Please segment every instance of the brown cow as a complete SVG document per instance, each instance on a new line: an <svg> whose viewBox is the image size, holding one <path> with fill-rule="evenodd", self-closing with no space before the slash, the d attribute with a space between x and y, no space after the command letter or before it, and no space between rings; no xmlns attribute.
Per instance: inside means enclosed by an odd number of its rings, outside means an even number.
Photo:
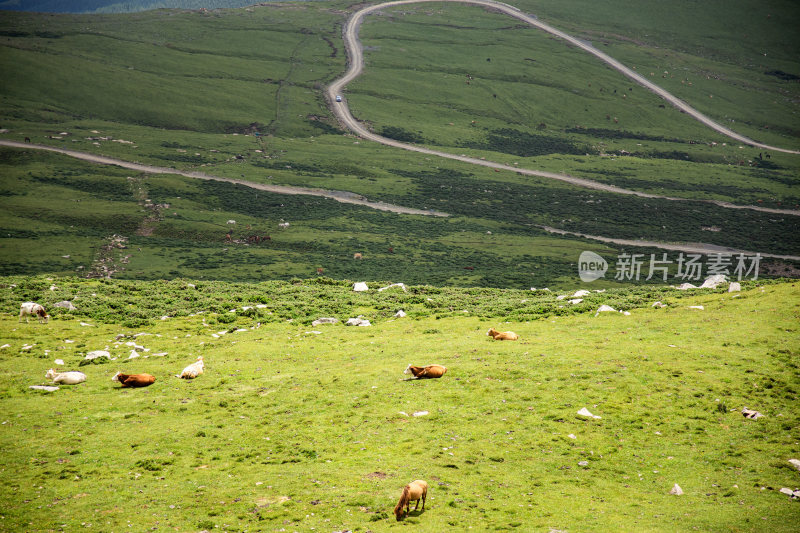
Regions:
<svg viewBox="0 0 800 533"><path fill-rule="evenodd" d="M117 372L111 379L120 383L123 388L128 387L145 387L150 385L155 382L155 377L149 374L144 373L140 374L122 374L121 372Z"/></svg>
<svg viewBox="0 0 800 533"><path fill-rule="evenodd" d="M493 337L494 340L516 340L520 337L516 333L509 331L504 332L500 332L494 329L495 328L490 328L486 335Z"/></svg>
<svg viewBox="0 0 800 533"><path fill-rule="evenodd" d="M409 365L403 374L413 374L415 378L419 379L428 378L440 378L446 373L447 369L443 366L434 364L423 367L420 367Z"/></svg>

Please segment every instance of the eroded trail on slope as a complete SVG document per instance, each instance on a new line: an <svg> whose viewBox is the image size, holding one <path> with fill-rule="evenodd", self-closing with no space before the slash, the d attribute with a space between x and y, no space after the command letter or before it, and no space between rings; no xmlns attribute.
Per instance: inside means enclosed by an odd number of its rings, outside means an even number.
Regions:
<svg viewBox="0 0 800 533"><path fill-rule="evenodd" d="M722 126L619 62L588 44L523 13L513 6L490 0L399 0L373 5L360 9L349 18L343 30L343 38L348 57L348 68L344 75L327 87L327 97L332 111L343 126L363 138L397 148L512 172L562 181L581 187L619 194L674 201L699 201L734 209L749 209L765 212L800 216L800 210L778 209L747 205L738 205L727 202L712 200L696 200L652 194L623 188L565 174L521 168L476 158L448 153L398 141L375 134L353 117L345 99L337 101L346 85L362 74L364 66L363 48L358 38L358 30L365 16L387 7L426 2L452 2L479 5L496 9L554 35L596 56L614 68L701 122L719 132L740 142L765 149L796 154L800 152L761 144Z"/></svg>

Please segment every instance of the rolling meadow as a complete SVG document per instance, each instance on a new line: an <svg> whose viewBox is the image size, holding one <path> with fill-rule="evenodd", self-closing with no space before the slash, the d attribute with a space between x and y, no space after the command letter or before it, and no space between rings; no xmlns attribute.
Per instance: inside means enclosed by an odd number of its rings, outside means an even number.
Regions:
<svg viewBox="0 0 800 533"><path fill-rule="evenodd" d="M373 132L395 140L515 167L561 173L651 196L620 194L398 149L359 138L338 125L323 92L348 67L341 30L359 4L335 1L265 3L237 9L168 9L93 15L2 11L0 17L0 140L25 144L0 147L0 531L390 531L797 531L800 503L779 492L800 487L800 473L788 460L800 458L799 364L800 155L745 146L711 130L579 49L488 8L435 1L385 8L367 18L360 30L366 69L342 94L354 116ZM755 140L790 150L800 150L799 11L791 1L706 2L678 9L674 3L525 0L513 4L621 61L720 123ZM673 249L665 278L614 277L615 258L627 253L660 258L667 244L764 254L757 275L745 275L740 288L678 290L674 285L706 277L680 278ZM398 522L392 512L403 486L416 478L431 485L425 508ZM329 195L423 210L424 214L405 214L314 195L267 192L254 184L329 190ZM81 160L36 148L36 144L165 169L156 173ZM588 250L610 263L606 277L590 283L579 281L578 258ZM87 382L44 392L47 369L83 371ZM117 372L153 374L156 383L144 389L122 388L110 378ZM22 301L41 302L52 316L47 324L17 318ZM441 379L409 380L404 368L436 363L449 369ZM192 381L175 377L202 355L206 372ZM485 335L490 327L517 332L519 341L498 342ZM640 241L638 246L580 237L574 234ZM198 172L238 183L185 177L177 172ZM369 328L343 325L356 316L371 321ZM95 350L108 350L111 358L86 361ZM741 416L745 407L763 414L755 420ZM353 292L354 282L367 282L369 291ZM336 324L313 325L321 317L337 318Z"/></svg>

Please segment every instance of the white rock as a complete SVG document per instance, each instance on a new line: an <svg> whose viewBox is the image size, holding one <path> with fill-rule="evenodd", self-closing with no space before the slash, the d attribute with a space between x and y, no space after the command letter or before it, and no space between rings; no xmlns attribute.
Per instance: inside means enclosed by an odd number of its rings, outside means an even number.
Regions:
<svg viewBox="0 0 800 533"><path fill-rule="evenodd" d="M745 418L753 419L757 419L764 416L764 415L757 411L753 410L751 410L746 407L742 409L742 413Z"/></svg>
<svg viewBox="0 0 800 533"><path fill-rule="evenodd" d="M169 352L158 352L160 353L156 353L150 354L154 357L163 357L169 354L167 353Z"/></svg>
<svg viewBox="0 0 800 533"><path fill-rule="evenodd" d="M68 301L64 300L66 301L61 301L54 304L54 307L63 308L67 309L68 311L72 311L77 309L72 303L71 301Z"/></svg>
<svg viewBox="0 0 800 533"><path fill-rule="evenodd" d="M598 309L595 315L596 316L597 316L602 312L616 312L616 311L613 307L603 304Z"/></svg>
<svg viewBox="0 0 800 533"><path fill-rule="evenodd" d="M580 303L584 301L583 300L582 298L577 298L569 300L569 303L575 305Z"/></svg>
<svg viewBox="0 0 800 533"><path fill-rule="evenodd" d="M28 387L31 389L44 391L48 392L53 392L59 390L59 387L55 386L47 386L33 385Z"/></svg>
<svg viewBox="0 0 800 533"><path fill-rule="evenodd" d="M719 285L727 282L725 275L719 274L711 276L704 281L700 288L715 288Z"/></svg>
<svg viewBox="0 0 800 533"><path fill-rule="evenodd" d="M577 290L572 296L573 298L577 298L587 296L591 294L592 293L588 290Z"/></svg>
<svg viewBox="0 0 800 533"><path fill-rule="evenodd" d="M399 318L401 318L407 316L405 312L402 310L398 310L397 314L396 312L394 316L394 317Z"/></svg>
<svg viewBox="0 0 800 533"><path fill-rule="evenodd" d="M652 303L651 307L662 308L667 307L667 305L659 301Z"/></svg>
<svg viewBox="0 0 800 533"><path fill-rule="evenodd" d="M728 289L728 292L737 292L741 291L741 286L739 282L731 282Z"/></svg>
<svg viewBox="0 0 800 533"><path fill-rule="evenodd" d="M88 323L82 322L80 322L80 325L83 326L93 327L93 325Z"/></svg>
<svg viewBox="0 0 800 533"><path fill-rule="evenodd" d="M87 353L84 359L87 360L92 360L105 357L110 359L111 355L108 351L102 350L96 350Z"/></svg>
<svg viewBox="0 0 800 533"><path fill-rule="evenodd" d="M0 349L4 349L12 346L9 344L5 344L1 346L0 345Z"/></svg>
<svg viewBox="0 0 800 533"><path fill-rule="evenodd" d="M421 416L425 416L429 414L429 412L427 411L420 411L412 413L412 416L417 417Z"/></svg>
<svg viewBox="0 0 800 533"><path fill-rule="evenodd" d="M580 417L587 418L601 419L601 417L596 415L594 415L590 412L585 407L580 410L577 413Z"/></svg>
<svg viewBox="0 0 800 533"><path fill-rule="evenodd" d="M558 296L557 296L556 300L559 301L566 299L569 296L565 295L560 295Z"/></svg>
<svg viewBox="0 0 800 533"><path fill-rule="evenodd" d="M620 311L623 315L628 316L632 315L631 314L629 311Z"/></svg>
<svg viewBox="0 0 800 533"><path fill-rule="evenodd" d="M584 466L584 467L589 465L588 461L582 461L578 462L579 467L580 466Z"/></svg>
<svg viewBox="0 0 800 533"><path fill-rule="evenodd" d="M61 359L56 359L54 362L54 364L62 366L65 364L63 360Z"/></svg>
<svg viewBox="0 0 800 533"><path fill-rule="evenodd" d="M700 305L696 305L694 306L688 306L689 309L693 309L704 310L704 306Z"/></svg>
<svg viewBox="0 0 800 533"><path fill-rule="evenodd" d="M394 287L399 287L403 289L403 291L407 291L407 290L406 286L402 283L395 283L389 285L385 287L379 288L378 291L380 292L387 289Z"/></svg>
<svg viewBox="0 0 800 533"><path fill-rule="evenodd" d="M311 334L318 335L322 333L321 331L317 331L314 330L310 331L306 331L305 334Z"/></svg>
<svg viewBox="0 0 800 533"><path fill-rule="evenodd" d="M324 317L317 319L312 322L312 326L317 326L323 324L333 324L338 322L338 318L328 317Z"/></svg>
<svg viewBox="0 0 800 533"><path fill-rule="evenodd" d="M358 292L362 292L367 291L369 290L367 284L364 282L355 282L353 286L353 291Z"/></svg>
<svg viewBox="0 0 800 533"><path fill-rule="evenodd" d="M402 411L398 412L398 413L407 417L410 416L405 412Z"/></svg>
<svg viewBox="0 0 800 533"><path fill-rule="evenodd" d="M140 354L135 350L131 350L128 359L132 359L140 357Z"/></svg>
<svg viewBox="0 0 800 533"><path fill-rule="evenodd" d="M575 440L573 439L577 439L577 437L573 434L569 434L568 436L569 438Z"/></svg>
<svg viewBox="0 0 800 533"><path fill-rule="evenodd" d="M694 289L697 288L696 286L692 284L687 282L682 284L677 287L676 288L680 290Z"/></svg>
<svg viewBox="0 0 800 533"><path fill-rule="evenodd" d="M783 487L785 488L783 488L780 489L780 493L790 496L794 496L794 492L792 489Z"/></svg>
<svg viewBox="0 0 800 533"><path fill-rule="evenodd" d="M350 318L346 323L347 326L371 326L371 324L368 320L358 317L360 318Z"/></svg>
<svg viewBox="0 0 800 533"><path fill-rule="evenodd" d="M673 487L670 491L669 494L674 495L683 495L683 492L680 486L676 483L675 483Z"/></svg>
<svg viewBox="0 0 800 533"><path fill-rule="evenodd" d="M790 459L788 462L794 466L794 467L800 471L800 460L796 459Z"/></svg>

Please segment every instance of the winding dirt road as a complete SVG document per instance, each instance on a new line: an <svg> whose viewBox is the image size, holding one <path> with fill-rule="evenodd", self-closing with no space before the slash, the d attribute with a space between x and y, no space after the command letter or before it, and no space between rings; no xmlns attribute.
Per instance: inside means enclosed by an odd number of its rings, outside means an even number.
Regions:
<svg viewBox="0 0 800 533"><path fill-rule="evenodd" d="M225 182L245 186L253 189L280 194L295 195L310 195L330 198L342 203L362 205L379 210L403 214L427 215L445 217L451 215L439 211L410 208L383 202L371 201L360 195L353 192L291 186L260 184L238 179L215 176L199 172L187 171L165 167L150 166L94 154L44 145L5 140L0 140L0 146L49 151L59 153L94 163L117 166L135 171L152 174L174 174L202 180Z"/></svg>
<svg viewBox="0 0 800 533"><path fill-rule="evenodd" d="M568 236L576 236L588 239L625 246L646 247L685 252L705 255L721 253L736 254L744 254L748 256L755 256L756 252L737 249L704 243L669 243L631 239L622 239L591 235L578 232L563 230L546 226L538 226L546 231L551 233ZM768 253L758 252L761 257L766 257L796 261L800 261L800 256L772 254Z"/></svg>
<svg viewBox="0 0 800 533"><path fill-rule="evenodd" d="M563 181L580 187L627 195L675 201L693 201L685 198L657 195L623 188L565 174L521 168L476 158L448 153L390 139L373 133L353 117L342 94L345 87L362 73L364 67L363 48L358 38L358 30L365 16L388 7L427 2L452 2L479 5L496 9L556 36L596 56L614 68L645 87L704 124L725 135L746 144L770 150L796 154L800 152L761 144L722 126L619 62L588 44L523 13L518 9L510 5L490 0L398 0L365 7L354 13L348 20L343 30L343 37L348 59L348 68L344 75L329 85L327 89L327 97L332 111L342 125L364 139L407 150L502 170ZM747 209L778 214L800 216L800 210L764 208L760 206L740 205L714 200L692 200L705 202L732 209ZM342 101L337 101L336 96L342 96Z"/></svg>

